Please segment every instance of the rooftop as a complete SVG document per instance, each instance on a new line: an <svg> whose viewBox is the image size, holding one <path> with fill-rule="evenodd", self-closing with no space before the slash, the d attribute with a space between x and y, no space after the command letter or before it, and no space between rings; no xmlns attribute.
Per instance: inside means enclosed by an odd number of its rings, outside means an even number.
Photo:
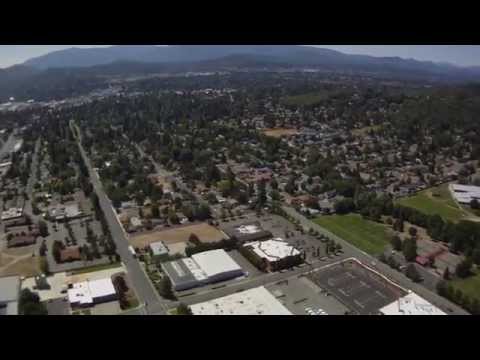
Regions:
<svg viewBox="0 0 480 360"><path fill-rule="evenodd" d="M292 315L290 311L281 303L267 290L262 286L209 301L197 304L191 306L192 313L195 315Z"/></svg>
<svg viewBox="0 0 480 360"><path fill-rule="evenodd" d="M415 293L411 293L384 307L379 311L385 315L447 315L445 313Z"/></svg>
<svg viewBox="0 0 480 360"><path fill-rule="evenodd" d="M101 298L109 296L116 293L112 280L109 278L102 279L82 282L73 284L73 288L68 290L68 298L70 303L77 304L92 304L96 298Z"/></svg>
<svg viewBox="0 0 480 360"><path fill-rule="evenodd" d="M245 244L245 246L252 246L253 250L259 257L264 258L271 262L277 261L286 257L299 255L300 251L296 249L280 238L270 239L272 240L262 241L257 241Z"/></svg>
<svg viewBox="0 0 480 360"><path fill-rule="evenodd" d="M211 278L219 274L229 272L242 271L242 268L222 249L218 249L195 254L191 256L192 258L209 278Z"/></svg>

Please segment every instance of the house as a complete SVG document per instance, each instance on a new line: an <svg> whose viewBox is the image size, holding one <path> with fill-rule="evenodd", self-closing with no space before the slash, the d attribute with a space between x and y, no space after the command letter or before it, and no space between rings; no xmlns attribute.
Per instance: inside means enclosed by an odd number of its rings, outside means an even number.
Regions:
<svg viewBox="0 0 480 360"><path fill-rule="evenodd" d="M82 259L81 254L81 250L79 246L69 246L71 247L67 247L60 251L60 260L62 263L65 262L77 261Z"/></svg>
<svg viewBox="0 0 480 360"><path fill-rule="evenodd" d="M152 256L155 260L159 260L161 261L167 259L169 255L169 250L167 246L162 242L164 241L159 241L150 244L149 247L150 252Z"/></svg>

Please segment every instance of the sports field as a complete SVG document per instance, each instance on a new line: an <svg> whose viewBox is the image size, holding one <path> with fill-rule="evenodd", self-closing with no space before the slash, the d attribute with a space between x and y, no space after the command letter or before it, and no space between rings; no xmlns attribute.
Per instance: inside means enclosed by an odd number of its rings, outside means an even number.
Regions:
<svg viewBox="0 0 480 360"><path fill-rule="evenodd" d="M387 226L363 219L360 215L354 214L345 215L321 216L315 219L314 222L325 228L334 234L342 238L358 248L372 255L377 255L383 252L386 245L388 245L390 241L390 236L387 231Z"/></svg>
<svg viewBox="0 0 480 360"><path fill-rule="evenodd" d="M439 215L445 220L456 222L468 217L466 213L459 208L454 201L451 196L448 189L448 183L435 188L425 190L413 196L400 199L396 202L400 205L414 208L428 215Z"/></svg>

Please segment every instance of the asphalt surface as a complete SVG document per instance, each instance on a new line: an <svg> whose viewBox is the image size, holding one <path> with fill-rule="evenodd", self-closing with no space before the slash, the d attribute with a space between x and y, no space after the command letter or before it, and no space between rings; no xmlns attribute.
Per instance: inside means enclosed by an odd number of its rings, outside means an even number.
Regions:
<svg viewBox="0 0 480 360"><path fill-rule="evenodd" d="M363 263L371 267L398 284L405 289L413 291L447 313L453 315L469 315L469 313L446 299L431 291L419 284L413 282L403 274L391 268L374 257L358 249L345 240L333 234L324 228L314 223L300 214L294 209L283 205L283 209L288 214L299 221L302 226L307 230L311 228L341 244L346 256L356 258Z"/></svg>
<svg viewBox="0 0 480 360"><path fill-rule="evenodd" d="M125 232L119 221L111 202L107 196L97 173L93 168L87 155L80 142L77 142L81 153L89 172L90 180L99 199L101 208L105 215L106 220L112 236L117 248L117 252L121 258L123 263L127 269L128 275L135 289L140 302L145 308L147 314L158 314L164 315L166 310L164 305L156 290L145 272L136 258L134 258L129 250L129 243ZM138 310L137 314L143 313L143 310Z"/></svg>

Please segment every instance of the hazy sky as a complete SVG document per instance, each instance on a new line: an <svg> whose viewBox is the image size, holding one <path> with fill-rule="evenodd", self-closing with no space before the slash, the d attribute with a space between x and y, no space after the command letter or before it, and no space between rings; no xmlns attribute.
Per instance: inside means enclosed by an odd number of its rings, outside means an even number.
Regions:
<svg viewBox="0 0 480 360"><path fill-rule="evenodd" d="M333 49L347 53L372 55L377 56L397 56L407 58L414 58L420 60L428 60L453 63L459 65L469 66L474 65L480 65L480 46L471 45L319 45L317 46ZM103 45L0 45L0 67L6 67L15 64L21 63L30 58L42 55L52 51L72 47L97 47Z"/></svg>

